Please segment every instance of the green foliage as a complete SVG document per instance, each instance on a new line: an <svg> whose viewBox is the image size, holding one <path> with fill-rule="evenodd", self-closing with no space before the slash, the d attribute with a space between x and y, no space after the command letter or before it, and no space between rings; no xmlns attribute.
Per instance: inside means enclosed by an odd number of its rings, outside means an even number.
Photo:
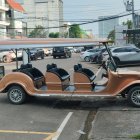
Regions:
<svg viewBox="0 0 140 140"><path fill-rule="evenodd" d="M37 26L36 26L34 30L32 30L29 34L29 38L46 38L47 37L47 33L44 28L43 26L39 25Z"/></svg>
<svg viewBox="0 0 140 140"><path fill-rule="evenodd" d="M74 24L70 26L72 27L69 28L69 37L72 38L81 38L82 36L82 31L79 25Z"/></svg>
<svg viewBox="0 0 140 140"><path fill-rule="evenodd" d="M122 23L123 25L127 25L128 29L132 29L132 21L131 20L127 20L127 21Z"/></svg>
<svg viewBox="0 0 140 140"><path fill-rule="evenodd" d="M130 138L137 139L139 139L140 140L140 134L138 134L130 136Z"/></svg>
<svg viewBox="0 0 140 140"><path fill-rule="evenodd" d="M59 32L53 33L55 32L51 32L49 35L50 38L59 38Z"/></svg>
<svg viewBox="0 0 140 140"><path fill-rule="evenodd" d="M114 30L110 31L110 32L107 38L112 41L116 40L115 39L115 30Z"/></svg>

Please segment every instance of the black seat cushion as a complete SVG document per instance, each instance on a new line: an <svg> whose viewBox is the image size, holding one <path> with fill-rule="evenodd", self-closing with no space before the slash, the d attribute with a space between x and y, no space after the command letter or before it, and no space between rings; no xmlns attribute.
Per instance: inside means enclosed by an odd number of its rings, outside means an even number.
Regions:
<svg viewBox="0 0 140 140"><path fill-rule="evenodd" d="M79 72L87 76L90 80L91 81L93 81L94 80L96 76L94 74L91 70L86 68L82 68L82 65L80 64L76 65L74 65L74 70L75 72Z"/></svg>
<svg viewBox="0 0 140 140"><path fill-rule="evenodd" d="M62 81L66 80L66 79L70 78L70 76L67 71L61 68L57 68L57 65L55 64L51 64L53 65L48 64L47 67L47 72L50 72L56 74L61 80Z"/></svg>

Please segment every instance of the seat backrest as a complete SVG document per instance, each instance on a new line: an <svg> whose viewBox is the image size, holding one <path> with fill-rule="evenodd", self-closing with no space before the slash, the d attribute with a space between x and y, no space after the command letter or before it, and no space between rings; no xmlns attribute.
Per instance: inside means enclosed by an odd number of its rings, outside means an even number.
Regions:
<svg viewBox="0 0 140 140"><path fill-rule="evenodd" d="M82 68L82 65L80 64L76 65L74 65L74 71L77 72L83 73L85 75L90 78L94 76L94 74L91 70L86 68Z"/></svg>
<svg viewBox="0 0 140 140"><path fill-rule="evenodd" d="M79 69L78 65L74 65L74 70L76 73Z"/></svg>
<svg viewBox="0 0 140 140"><path fill-rule="evenodd" d="M57 65L53 63L52 64L52 68L57 68Z"/></svg>
<svg viewBox="0 0 140 140"><path fill-rule="evenodd" d="M47 64L46 68L48 72L49 71L52 69L52 65L48 64Z"/></svg>
<svg viewBox="0 0 140 140"><path fill-rule="evenodd" d="M23 69L32 68L32 64L28 63L29 64L21 64L20 69Z"/></svg>
<svg viewBox="0 0 140 140"><path fill-rule="evenodd" d="M82 64L78 64L79 70L82 69Z"/></svg>

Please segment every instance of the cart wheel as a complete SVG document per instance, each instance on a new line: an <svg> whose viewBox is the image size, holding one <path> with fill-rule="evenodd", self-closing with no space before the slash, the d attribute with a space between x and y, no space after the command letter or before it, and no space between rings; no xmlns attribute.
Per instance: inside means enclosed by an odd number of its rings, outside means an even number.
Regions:
<svg viewBox="0 0 140 140"><path fill-rule="evenodd" d="M134 86L136 87L132 87L129 91L127 97L128 102L132 105L136 107L140 107L140 86Z"/></svg>
<svg viewBox="0 0 140 140"><path fill-rule="evenodd" d="M8 100L13 104L18 104L16 105L24 103L26 99L27 95L26 92L23 90L24 89L19 86L12 86L8 91Z"/></svg>

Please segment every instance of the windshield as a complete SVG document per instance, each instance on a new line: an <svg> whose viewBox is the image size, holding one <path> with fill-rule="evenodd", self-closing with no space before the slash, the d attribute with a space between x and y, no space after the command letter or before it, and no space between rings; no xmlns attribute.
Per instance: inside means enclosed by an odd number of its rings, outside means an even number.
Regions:
<svg viewBox="0 0 140 140"><path fill-rule="evenodd" d="M117 66L115 62L111 52L106 43L104 43L104 44L106 48L106 50L109 56L108 60L110 61L108 61L109 63L107 64L111 70L116 71L117 70Z"/></svg>
<svg viewBox="0 0 140 140"><path fill-rule="evenodd" d="M57 48L53 48L53 51L64 51L64 47L55 47Z"/></svg>

